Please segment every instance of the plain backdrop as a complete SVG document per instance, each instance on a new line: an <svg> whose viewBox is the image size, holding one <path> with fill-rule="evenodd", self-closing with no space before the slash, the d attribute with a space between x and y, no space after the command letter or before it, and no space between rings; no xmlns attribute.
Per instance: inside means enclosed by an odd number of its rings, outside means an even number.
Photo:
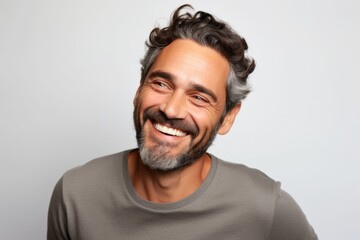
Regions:
<svg viewBox="0 0 360 240"><path fill-rule="evenodd" d="M55 184L65 171L97 157L136 147L132 117L132 101L139 82L140 70L139 60L144 54L144 42L153 26L166 26L170 13L184 1L50 0L0 0L0 204L0 239L45 239L47 211L51 193ZM282 182L282 187L296 199L321 239L334 240L354 240L360 237L360 173L360 126L360 85L359 62L360 52L359 13L359 1L343 0L262 1L222 0L218 1L189 1L196 9L207 11L226 21L248 41L250 55L256 59L257 67L250 79L253 91L245 102L230 133L217 139L209 151L226 160L241 163L261 170L271 177Z"/></svg>

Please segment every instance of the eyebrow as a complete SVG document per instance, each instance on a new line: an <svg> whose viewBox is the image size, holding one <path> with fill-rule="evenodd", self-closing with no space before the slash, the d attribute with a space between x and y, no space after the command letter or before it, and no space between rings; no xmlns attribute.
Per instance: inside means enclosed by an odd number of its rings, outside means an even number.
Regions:
<svg viewBox="0 0 360 240"><path fill-rule="evenodd" d="M212 90L209 89L204 87L204 86L197 84L191 84L192 88L199 92L209 95L216 103L217 99L217 98L215 94Z"/></svg>
<svg viewBox="0 0 360 240"><path fill-rule="evenodd" d="M191 86L191 88L197 91L208 95L215 101L217 101L218 100L216 94L211 90L207 88L202 85L194 83L192 83ZM155 71L150 73L148 78L152 78L159 77L168 80L172 82L175 82L176 78L173 74L167 72L161 71Z"/></svg>
<svg viewBox="0 0 360 240"><path fill-rule="evenodd" d="M155 71L150 73L148 78L152 78L159 77L170 81L173 82L175 81L175 76L174 76L170 73L162 71Z"/></svg>

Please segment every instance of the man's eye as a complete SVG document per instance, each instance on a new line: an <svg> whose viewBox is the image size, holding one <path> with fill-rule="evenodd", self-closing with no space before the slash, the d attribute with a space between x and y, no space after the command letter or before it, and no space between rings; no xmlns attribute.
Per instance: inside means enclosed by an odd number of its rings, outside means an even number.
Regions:
<svg viewBox="0 0 360 240"><path fill-rule="evenodd" d="M201 101L205 101L203 100L205 99L200 96L194 96L195 99Z"/></svg>
<svg viewBox="0 0 360 240"><path fill-rule="evenodd" d="M157 85L161 87L165 87L166 85L164 83L160 82L156 82Z"/></svg>
<svg viewBox="0 0 360 240"><path fill-rule="evenodd" d="M168 86L166 84L160 81L154 81L153 84L155 87L160 88L165 88Z"/></svg>
<svg viewBox="0 0 360 240"><path fill-rule="evenodd" d="M196 102L196 103L201 104L208 104L209 102L209 100L204 97L203 97L199 95L194 95L193 98Z"/></svg>
<svg viewBox="0 0 360 240"><path fill-rule="evenodd" d="M151 85L154 90L160 92L167 92L171 90L171 88L166 82L162 81L155 80L151 82Z"/></svg>

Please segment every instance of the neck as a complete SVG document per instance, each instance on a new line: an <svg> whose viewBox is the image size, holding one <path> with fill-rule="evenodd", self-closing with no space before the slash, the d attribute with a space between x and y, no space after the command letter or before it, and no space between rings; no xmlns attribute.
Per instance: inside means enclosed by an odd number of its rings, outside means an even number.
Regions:
<svg viewBox="0 0 360 240"><path fill-rule="evenodd" d="M211 159L209 155L205 154L194 162L194 163L186 167L174 171L164 172L153 170L144 165L141 160L137 150L130 152L128 159L128 169L133 186L138 195L144 199L156 203L170 203L179 201L189 196L197 190L205 179L209 172L211 167Z"/></svg>

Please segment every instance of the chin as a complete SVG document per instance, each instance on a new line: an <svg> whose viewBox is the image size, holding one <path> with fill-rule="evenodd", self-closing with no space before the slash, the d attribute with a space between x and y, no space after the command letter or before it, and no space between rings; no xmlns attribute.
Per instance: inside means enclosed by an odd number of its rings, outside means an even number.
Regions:
<svg viewBox="0 0 360 240"><path fill-rule="evenodd" d="M189 165L195 161L195 159L193 159L187 154L182 153L178 154L169 154L168 148L164 149L161 145L155 148L155 150L142 146L139 147L139 151L142 162L151 169L166 172L177 170L184 167ZM184 152L189 152L187 151L181 151Z"/></svg>

